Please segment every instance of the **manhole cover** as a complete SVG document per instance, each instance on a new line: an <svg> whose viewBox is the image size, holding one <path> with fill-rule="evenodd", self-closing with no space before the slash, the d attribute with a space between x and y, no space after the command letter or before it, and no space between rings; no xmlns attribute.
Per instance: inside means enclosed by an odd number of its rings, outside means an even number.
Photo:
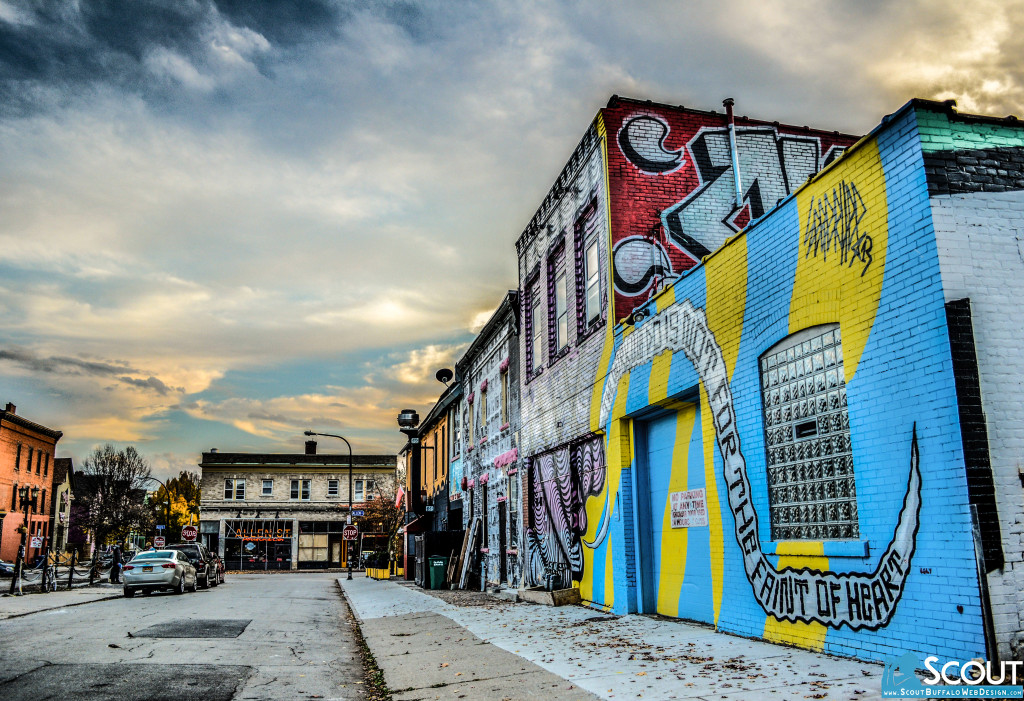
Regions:
<svg viewBox="0 0 1024 701"><path fill-rule="evenodd" d="M185 664L181 665L135 663L131 664L70 664L46 665L0 685L0 698L11 701L37 701L41 699L60 699L73 698L77 701L104 701L122 699L146 699L152 701L230 701L253 671L250 666Z"/></svg>
<svg viewBox="0 0 1024 701"><path fill-rule="evenodd" d="M192 620L176 621L154 625L131 634L135 637L166 638L237 638L251 622L251 619L193 619Z"/></svg>

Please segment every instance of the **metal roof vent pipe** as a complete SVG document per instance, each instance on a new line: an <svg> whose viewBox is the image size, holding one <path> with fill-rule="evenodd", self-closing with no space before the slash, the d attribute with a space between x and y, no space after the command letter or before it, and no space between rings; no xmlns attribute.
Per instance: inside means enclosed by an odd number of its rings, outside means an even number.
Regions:
<svg viewBox="0 0 1024 701"><path fill-rule="evenodd" d="M317 441L313 440L307 440L305 443L305 455L316 455L317 450Z"/></svg>
<svg viewBox="0 0 1024 701"><path fill-rule="evenodd" d="M743 204L742 183L740 169L734 113L734 99L730 97L723 100L723 106L725 107L728 126L728 132L733 170L735 190L735 205L737 209L741 208Z"/></svg>

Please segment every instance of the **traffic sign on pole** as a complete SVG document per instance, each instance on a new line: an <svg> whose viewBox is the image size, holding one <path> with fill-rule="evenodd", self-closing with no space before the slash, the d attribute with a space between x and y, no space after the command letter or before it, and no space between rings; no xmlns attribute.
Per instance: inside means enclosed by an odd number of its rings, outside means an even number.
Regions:
<svg viewBox="0 0 1024 701"><path fill-rule="evenodd" d="M181 536L183 540L191 542L196 540L198 536L198 530L195 526L191 525L187 525L182 528Z"/></svg>
<svg viewBox="0 0 1024 701"><path fill-rule="evenodd" d="M349 541L354 541L358 539L358 528L354 525L346 525L342 531L343 539Z"/></svg>
<svg viewBox="0 0 1024 701"><path fill-rule="evenodd" d="M161 548L165 546L165 538L162 536L155 536L153 543L154 547Z"/></svg>

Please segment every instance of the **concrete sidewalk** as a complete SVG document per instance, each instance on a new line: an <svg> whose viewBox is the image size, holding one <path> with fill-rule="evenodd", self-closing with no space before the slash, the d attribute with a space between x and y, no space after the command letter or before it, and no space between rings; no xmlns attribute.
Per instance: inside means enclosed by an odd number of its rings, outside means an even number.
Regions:
<svg viewBox="0 0 1024 701"><path fill-rule="evenodd" d="M91 586L87 584L77 585L71 590L60 590L56 592L40 593L26 593L21 596L10 596L6 594L10 585L10 579L0 580L3 594L0 598L0 620L68 607L121 596L123 592L122 585L99 582Z"/></svg>
<svg viewBox="0 0 1024 701"><path fill-rule="evenodd" d="M714 632L710 628L661 617L608 615L584 606L550 607L492 599L485 605L457 606L396 581L381 582L358 576L354 581L339 580L396 701L419 699L643 698L656 699L879 699L883 667Z"/></svg>

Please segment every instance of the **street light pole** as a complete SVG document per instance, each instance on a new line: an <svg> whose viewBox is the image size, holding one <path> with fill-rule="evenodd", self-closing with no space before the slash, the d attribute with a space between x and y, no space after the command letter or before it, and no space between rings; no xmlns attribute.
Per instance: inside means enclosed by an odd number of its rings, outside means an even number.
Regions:
<svg viewBox="0 0 1024 701"><path fill-rule="evenodd" d="M344 441L348 449L349 459L348 478L348 509L347 524L352 524L352 512L353 504L352 500L353 490L353 462L351 445L344 437L336 434L320 433L307 430L303 435L310 436L320 436L337 438ZM350 546L346 546L347 554L347 563L348 569L347 580L352 580L352 555Z"/></svg>
<svg viewBox="0 0 1024 701"><path fill-rule="evenodd" d="M12 596L20 588L25 559L30 509L35 507L35 503L41 490L36 486L30 489L27 485L18 489L20 504L24 510L24 520L21 530L21 538L16 560L14 575L9 592Z"/></svg>

